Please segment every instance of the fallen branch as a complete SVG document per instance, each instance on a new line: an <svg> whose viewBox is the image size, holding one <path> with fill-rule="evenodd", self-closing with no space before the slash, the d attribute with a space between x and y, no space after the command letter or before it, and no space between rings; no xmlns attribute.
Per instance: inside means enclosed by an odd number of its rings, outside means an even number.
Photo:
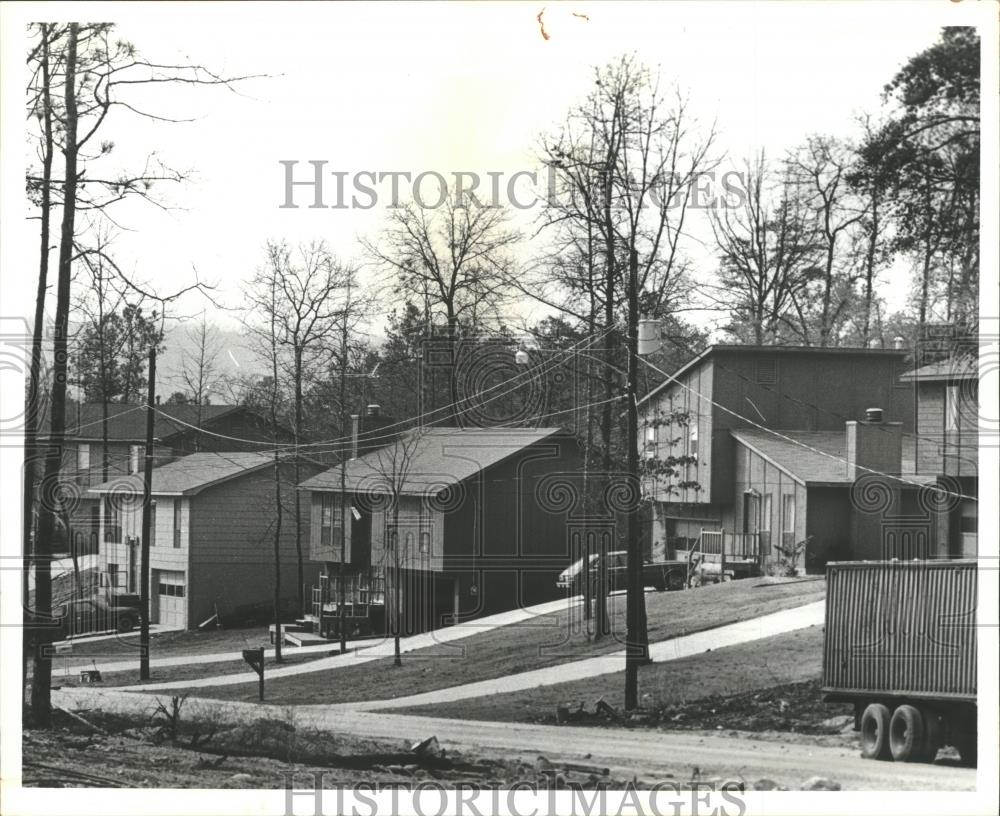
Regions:
<svg viewBox="0 0 1000 816"><path fill-rule="evenodd" d="M91 723L81 716L60 706L56 706L56 709L60 711L95 732L103 735L107 735L107 731Z"/></svg>

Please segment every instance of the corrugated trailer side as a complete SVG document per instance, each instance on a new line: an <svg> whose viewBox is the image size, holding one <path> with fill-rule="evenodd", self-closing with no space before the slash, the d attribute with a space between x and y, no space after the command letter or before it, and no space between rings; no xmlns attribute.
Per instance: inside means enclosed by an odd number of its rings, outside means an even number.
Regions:
<svg viewBox="0 0 1000 816"><path fill-rule="evenodd" d="M974 560L900 562L834 562L828 565L822 685L825 700L854 702L864 756L902 760L932 760L941 744L955 744L966 760L975 754L976 680L976 630L977 574Z"/></svg>

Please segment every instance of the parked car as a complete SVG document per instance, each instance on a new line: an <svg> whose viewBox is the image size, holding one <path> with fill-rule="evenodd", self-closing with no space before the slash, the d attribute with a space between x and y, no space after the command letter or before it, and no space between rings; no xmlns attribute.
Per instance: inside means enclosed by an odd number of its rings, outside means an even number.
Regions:
<svg viewBox="0 0 1000 816"><path fill-rule="evenodd" d="M683 589L686 582L686 561L673 561L655 562L645 561L642 566L644 586L652 586L658 591ZM627 587L627 552L623 550L606 553L607 574L606 583L608 592L623 590ZM572 594L583 594L584 588L585 559L581 558L564 570L557 579L557 587L568 591ZM596 592L600 554L590 554L589 559L589 571L592 593Z"/></svg>
<svg viewBox="0 0 1000 816"><path fill-rule="evenodd" d="M54 610L54 616L60 621L61 633L66 637L83 634L110 631L122 633L130 631L140 622L140 612L132 606L116 605L99 598L79 599L67 601Z"/></svg>

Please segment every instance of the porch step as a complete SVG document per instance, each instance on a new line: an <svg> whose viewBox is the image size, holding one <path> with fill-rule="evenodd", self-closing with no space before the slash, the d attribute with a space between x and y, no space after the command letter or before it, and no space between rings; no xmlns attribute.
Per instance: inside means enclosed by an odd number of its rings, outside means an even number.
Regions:
<svg viewBox="0 0 1000 816"><path fill-rule="evenodd" d="M332 644L332 642L316 633L301 631L290 632L286 631L284 641L287 644L300 647L302 646L322 644ZM333 645L332 652L339 653L339 650Z"/></svg>
<svg viewBox="0 0 1000 816"><path fill-rule="evenodd" d="M299 633L308 632L310 628L306 625L301 625L297 622L294 624L281 623L281 628L287 639L287 635L290 633ZM273 644L274 643L276 627L275 623L268 626L269 641Z"/></svg>

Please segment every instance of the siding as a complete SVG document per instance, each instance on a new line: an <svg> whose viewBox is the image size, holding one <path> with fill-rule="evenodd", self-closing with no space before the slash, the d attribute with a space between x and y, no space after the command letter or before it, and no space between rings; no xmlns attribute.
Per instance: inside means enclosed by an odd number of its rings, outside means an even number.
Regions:
<svg viewBox="0 0 1000 816"><path fill-rule="evenodd" d="M216 601L223 614L239 606L250 604L270 604L273 599L275 576L273 535L275 518L273 471L267 468L204 490L191 499L189 592L189 625L193 626L210 616ZM294 472L291 465L284 465L281 472L283 498L285 502L280 539L281 596L291 608L298 605L298 566L295 543L294 492ZM302 543L304 559L308 555L309 525L309 502L304 500ZM307 591L317 580L318 566L305 560L303 580ZM302 467L302 479L314 475L320 468Z"/></svg>

